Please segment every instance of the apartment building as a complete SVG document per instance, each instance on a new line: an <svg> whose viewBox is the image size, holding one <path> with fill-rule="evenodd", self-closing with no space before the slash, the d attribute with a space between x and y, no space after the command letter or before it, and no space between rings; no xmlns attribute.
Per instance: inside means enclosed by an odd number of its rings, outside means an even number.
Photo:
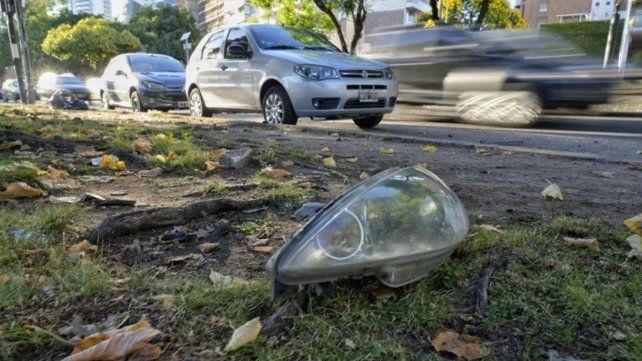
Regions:
<svg viewBox="0 0 642 361"><path fill-rule="evenodd" d="M111 0L69 0L67 4L67 8L75 14L92 14L97 16L101 16L107 19L112 20L112 15Z"/></svg>
<svg viewBox="0 0 642 361"><path fill-rule="evenodd" d="M369 34L379 29L389 27L415 23L418 21L418 17L422 14L430 12L430 7L427 0L372 0L367 1L368 11L364 28L364 34Z"/></svg>
<svg viewBox="0 0 642 361"><path fill-rule="evenodd" d="M206 30L211 30L218 27L243 23L248 21L252 16L256 14L256 10L250 6L250 0L202 0L197 18L199 26Z"/></svg>
<svg viewBox="0 0 642 361"><path fill-rule="evenodd" d="M516 9L520 10L525 20L533 27L539 27L540 24L580 21L605 20L610 19L614 11L616 0L513 0L512 4ZM620 11L626 8L626 0L620 0L623 4Z"/></svg>

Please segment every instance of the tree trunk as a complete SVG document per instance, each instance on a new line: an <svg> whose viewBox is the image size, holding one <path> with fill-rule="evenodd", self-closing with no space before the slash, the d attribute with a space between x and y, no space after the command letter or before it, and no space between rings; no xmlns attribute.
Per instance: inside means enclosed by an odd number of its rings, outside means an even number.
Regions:
<svg viewBox="0 0 642 361"><path fill-rule="evenodd" d="M358 43L362 36L366 18L367 13L364 4L364 0L359 0L358 6L356 14L355 13L353 17L354 25L354 35L351 42L350 51L351 54L354 54Z"/></svg>
<svg viewBox="0 0 642 361"><path fill-rule="evenodd" d="M490 0L482 0L481 3L480 12L478 17L476 21L476 25L477 29L481 29L484 20L487 14L488 13Z"/></svg>
<svg viewBox="0 0 642 361"><path fill-rule="evenodd" d="M333 12L331 8L325 4L324 0L313 0L316 6L324 13L329 16L335 28L341 44L341 47L344 52L348 52L348 49L344 34L340 23Z"/></svg>
<svg viewBox="0 0 642 361"><path fill-rule="evenodd" d="M432 20L437 21L440 19L439 16L439 12L438 7L437 0L430 0L430 4L432 12L431 17Z"/></svg>

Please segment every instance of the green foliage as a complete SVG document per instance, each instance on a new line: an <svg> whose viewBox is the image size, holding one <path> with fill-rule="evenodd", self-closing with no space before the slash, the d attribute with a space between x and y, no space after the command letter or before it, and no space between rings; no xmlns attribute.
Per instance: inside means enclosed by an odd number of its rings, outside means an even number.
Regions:
<svg viewBox="0 0 642 361"><path fill-rule="evenodd" d="M87 18L81 20L74 25L63 24L49 31L42 44L43 51L48 54L60 60L77 62L81 66L94 70L104 66L110 58L118 54L140 50L141 46L140 40L127 30L118 31L105 20L97 18Z"/></svg>
<svg viewBox="0 0 642 361"><path fill-rule="evenodd" d="M8 35L8 31L4 25L6 21L5 17L0 13L0 80L2 80L3 73L6 68L12 65L12 59L10 51L10 47Z"/></svg>
<svg viewBox="0 0 642 361"><path fill-rule="evenodd" d="M486 15L482 24L482 29L508 29L525 28L529 26L520 15L519 11L510 8L507 0L490 0L488 13ZM454 24L466 26L471 26L475 24L480 12L482 0L441 0L445 2L445 14L440 14L441 18L446 20L447 24Z"/></svg>
<svg viewBox="0 0 642 361"><path fill-rule="evenodd" d="M604 56L605 49L610 23L610 21L591 21L589 22L576 22L549 24L543 24L541 30L558 35L568 40L589 56L601 57ZM624 22L623 21L618 24L614 40L614 54L618 54L620 42Z"/></svg>
<svg viewBox="0 0 642 361"><path fill-rule="evenodd" d="M129 22L128 27L129 31L141 40L143 49L148 52L165 54L178 59L182 59L186 61L182 44L179 40L182 34L187 32L191 32L191 41L194 46L201 36L195 20L189 12L184 8L173 6L161 5L154 9L150 6L142 7Z"/></svg>
<svg viewBox="0 0 642 361"><path fill-rule="evenodd" d="M333 28L332 22L328 16L318 10L313 2L309 0L252 0L252 6L265 10L264 16L261 20L275 19L277 24L281 25L307 29L326 34L329 34Z"/></svg>

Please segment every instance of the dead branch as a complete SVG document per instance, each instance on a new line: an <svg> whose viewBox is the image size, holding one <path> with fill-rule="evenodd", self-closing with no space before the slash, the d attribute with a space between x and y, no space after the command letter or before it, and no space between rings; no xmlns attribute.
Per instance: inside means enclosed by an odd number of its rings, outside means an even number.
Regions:
<svg viewBox="0 0 642 361"><path fill-rule="evenodd" d="M257 183L249 183L247 184L239 184L225 185L225 190L229 192L234 192L249 191L255 189L260 185ZM196 197L201 197L206 195L211 192L205 191L197 191L199 192L194 192L186 194L181 197L185 198Z"/></svg>
<svg viewBox="0 0 642 361"><path fill-rule="evenodd" d="M312 163L303 161L295 161L295 163L296 163L305 168L306 168L318 171L324 173L329 173L339 177L345 182L343 183L347 183L349 179L346 175L342 173L332 169L323 167L323 168Z"/></svg>
<svg viewBox="0 0 642 361"><path fill-rule="evenodd" d="M475 307L476 313L481 314L485 313L487 309L488 305L488 289L490 284L490 280L494 272L499 265L495 263L492 263L484 269L484 275L478 286L477 293L476 303Z"/></svg>
<svg viewBox="0 0 642 361"><path fill-rule="evenodd" d="M217 214L226 212L239 211L260 207L268 204L267 198L262 198L246 201L239 201L230 199L220 198L192 202L178 207L163 207L138 210L117 214L106 218L89 236L89 240L94 243L98 243L102 241L150 230L161 227L175 226L185 224L192 220L208 215Z"/></svg>
<svg viewBox="0 0 642 361"><path fill-rule="evenodd" d="M66 140L59 136L55 136L49 139L28 135L5 129L3 131L2 138L9 140L18 140L34 149L41 148L53 148L62 153L73 153L75 149L75 144Z"/></svg>

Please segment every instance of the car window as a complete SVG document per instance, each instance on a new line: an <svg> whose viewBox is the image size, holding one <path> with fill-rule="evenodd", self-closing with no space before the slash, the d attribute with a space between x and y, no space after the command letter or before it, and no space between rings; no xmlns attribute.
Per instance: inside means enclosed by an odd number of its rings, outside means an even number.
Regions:
<svg viewBox="0 0 642 361"><path fill-rule="evenodd" d="M329 40L322 35L316 33L308 30L290 27L284 27L268 25L264 26L255 26L251 27L251 31L255 40L263 50L277 50L302 49L326 51L339 51Z"/></svg>
<svg viewBox="0 0 642 361"><path fill-rule="evenodd" d="M223 31L215 33L210 37L205 45L204 45L201 57L201 59L211 59L216 58L220 50L223 38Z"/></svg>
<svg viewBox="0 0 642 361"><path fill-rule="evenodd" d="M235 57L229 54L227 50L229 46L233 44L236 45L242 45L246 52L251 53L252 51L249 41L246 34L244 30L238 28L234 28L229 31L225 45L225 58L233 58Z"/></svg>
<svg viewBox="0 0 642 361"><path fill-rule="evenodd" d="M56 79L56 83L59 84L79 85L83 84L82 83L82 82L79 78L71 76L60 76Z"/></svg>
<svg viewBox="0 0 642 361"><path fill-rule="evenodd" d="M132 72L136 73L153 72L184 72L184 69L181 63L171 57L141 54L142 55L129 55L129 63Z"/></svg>

